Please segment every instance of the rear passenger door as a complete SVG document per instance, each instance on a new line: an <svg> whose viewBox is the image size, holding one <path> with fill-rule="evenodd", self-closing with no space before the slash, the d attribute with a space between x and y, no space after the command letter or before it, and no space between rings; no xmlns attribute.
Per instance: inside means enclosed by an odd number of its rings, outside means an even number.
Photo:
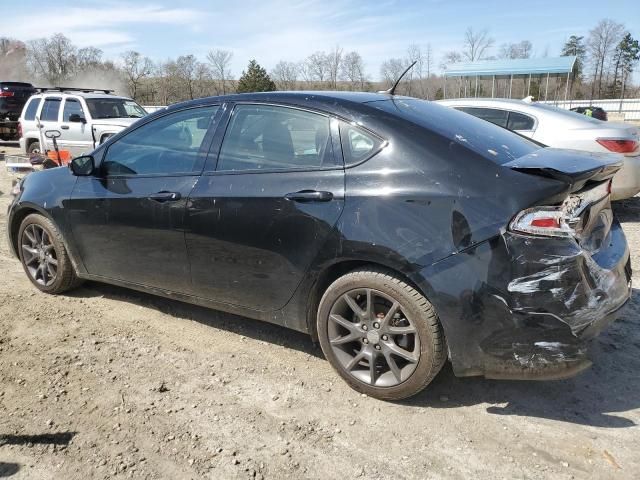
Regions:
<svg viewBox="0 0 640 480"><path fill-rule="evenodd" d="M274 311L284 306L292 296L319 251L328 238L343 209L344 199L344 171L337 122L325 114L286 106L259 104L238 104L232 109L220 148L210 154L208 166L192 192L187 206L186 227L187 249L191 266L192 287L195 294L222 303L241 305L258 311Z"/></svg>
<svg viewBox="0 0 640 480"><path fill-rule="evenodd" d="M61 129L61 136L58 140L58 143L61 148L71 151L72 156L76 156L93 151L93 145L91 132L86 122L86 114L79 99L70 97L67 97L64 101L62 108ZM84 121L78 121L78 119L84 119Z"/></svg>
<svg viewBox="0 0 640 480"><path fill-rule="evenodd" d="M43 152L48 149L53 150L53 144L50 139L46 138L45 133L50 130L56 130L61 131L60 126L60 119L62 99L61 97L53 97L45 97L40 114L40 127L44 138L45 146L40 145Z"/></svg>

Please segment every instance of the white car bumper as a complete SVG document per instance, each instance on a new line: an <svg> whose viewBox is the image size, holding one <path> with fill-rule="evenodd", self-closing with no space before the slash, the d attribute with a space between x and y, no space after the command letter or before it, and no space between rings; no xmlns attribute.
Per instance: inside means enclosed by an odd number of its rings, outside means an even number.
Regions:
<svg viewBox="0 0 640 480"><path fill-rule="evenodd" d="M625 156L623 166L615 175L613 178L611 200L620 200L632 197L640 192L640 155L634 156Z"/></svg>

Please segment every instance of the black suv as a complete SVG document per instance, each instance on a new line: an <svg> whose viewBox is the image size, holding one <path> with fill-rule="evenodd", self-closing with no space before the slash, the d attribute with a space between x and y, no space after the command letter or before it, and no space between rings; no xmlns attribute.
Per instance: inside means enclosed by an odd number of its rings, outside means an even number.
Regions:
<svg viewBox="0 0 640 480"><path fill-rule="evenodd" d="M38 91L30 83L16 82L0 81L0 140L17 140L18 135L17 123L23 108L29 97Z"/></svg>

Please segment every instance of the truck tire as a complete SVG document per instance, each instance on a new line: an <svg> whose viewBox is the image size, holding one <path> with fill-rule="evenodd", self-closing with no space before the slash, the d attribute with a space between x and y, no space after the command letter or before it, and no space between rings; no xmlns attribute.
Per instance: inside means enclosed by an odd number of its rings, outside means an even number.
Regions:
<svg viewBox="0 0 640 480"><path fill-rule="evenodd" d="M30 143L27 149L27 154L40 153L41 153L40 149L40 145L39 141L35 141L31 143Z"/></svg>

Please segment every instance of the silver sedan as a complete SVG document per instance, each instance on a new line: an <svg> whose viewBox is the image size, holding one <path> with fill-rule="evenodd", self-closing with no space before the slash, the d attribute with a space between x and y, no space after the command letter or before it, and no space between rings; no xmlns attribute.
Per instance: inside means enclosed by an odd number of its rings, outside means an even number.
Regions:
<svg viewBox="0 0 640 480"><path fill-rule="evenodd" d="M606 152L624 155L624 165L614 177L612 187L612 201L631 197L640 192L640 146L638 129L632 125L602 121L545 104L520 100L471 98L444 100L437 102L465 112L521 134L550 147L573 149L594 152Z"/></svg>

